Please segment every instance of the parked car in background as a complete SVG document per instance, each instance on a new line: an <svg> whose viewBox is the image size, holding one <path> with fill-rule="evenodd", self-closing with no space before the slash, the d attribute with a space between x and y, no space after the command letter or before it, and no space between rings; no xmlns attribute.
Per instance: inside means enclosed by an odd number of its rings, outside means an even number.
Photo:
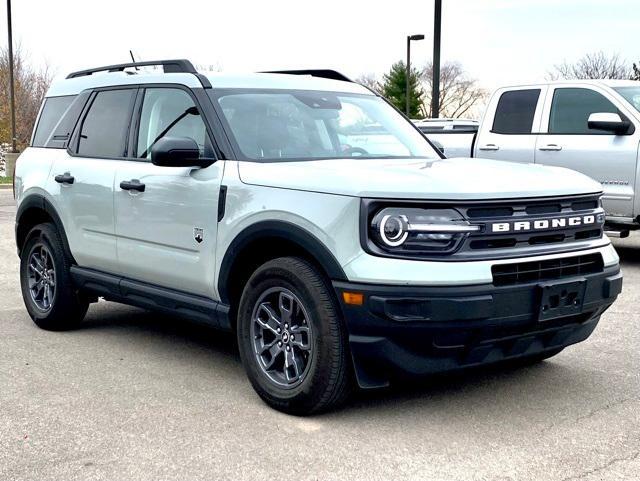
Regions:
<svg viewBox="0 0 640 481"><path fill-rule="evenodd" d="M603 201L610 235L625 236L632 230L640 228L640 197L636 194L640 180L637 175L640 140L640 82L612 80L586 80L582 81L561 81L542 84L506 87L497 90L492 96L477 133L465 136L443 135L427 132L428 137L441 143L447 156L479 157L566 167L583 173L602 183L604 192Z"/></svg>
<svg viewBox="0 0 640 481"><path fill-rule="evenodd" d="M439 118L433 119L416 120L412 122L423 132L436 147L440 149L442 153L449 157L469 157L469 147L479 127L479 121L468 119Z"/></svg>

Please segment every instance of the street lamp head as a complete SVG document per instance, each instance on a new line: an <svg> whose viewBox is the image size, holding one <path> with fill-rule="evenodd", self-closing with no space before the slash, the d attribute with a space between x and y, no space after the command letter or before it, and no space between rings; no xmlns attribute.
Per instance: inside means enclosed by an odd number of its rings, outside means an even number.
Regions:
<svg viewBox="0 0 640 481"><path fill-rule="evenodd" d="M415 34L417 35L412 35L408 37L408 39L413 41L424 40L425 36L426 35L420 34Z"/></svg>

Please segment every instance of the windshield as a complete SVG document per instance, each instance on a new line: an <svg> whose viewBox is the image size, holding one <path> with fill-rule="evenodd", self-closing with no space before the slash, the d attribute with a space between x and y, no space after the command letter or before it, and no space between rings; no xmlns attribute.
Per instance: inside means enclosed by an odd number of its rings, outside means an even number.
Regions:
<svg viewBox="0 0 640 481"><path fill-rule="evenodd" d="M632 87L619 87L613 89L617 92L626 100L638 111L640 112L640 86L636 87L634 86Z"/></svg>
<svg viewBox="0 0 640 481"><path fill-rule="evenodd" d="M210 93L221 111L241 157L245 160L308 160L355 157L366 158L388 157L409 158L440 158L421 134L405 119L382 99L372 95L314 91L288 90L251 90L214 90Z"/></svg>

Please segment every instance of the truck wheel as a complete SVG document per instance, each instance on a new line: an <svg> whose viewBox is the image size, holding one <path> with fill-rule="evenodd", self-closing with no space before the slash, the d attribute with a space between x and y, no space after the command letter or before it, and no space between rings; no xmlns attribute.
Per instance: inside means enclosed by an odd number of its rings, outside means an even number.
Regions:
<svg viewBox="0 0 640 481"><path fill-rule="evenodd" d="M287 257L271 260L257 269L246 284L239 304L237 333L240 355L249 379L256 391L267 404L276 409L290 414L305 415L324 411L335 407L347 398L352 385L350 358L347 347L346 333L328 284L314 266L300 258Z"/></svg>
<svg viewBox="0 0 640 481"><path fill-rule="evenodd" d="M71 262L65 254L59 234L55 226L49 223L43 223L33 228L28 235L21 252L21 263L20 267L21 287L24 302L31 319L42 329L59 331L75 328L83 319L88 308L88 301L80 294L76 290L72 284L69 270Z"/></svg>

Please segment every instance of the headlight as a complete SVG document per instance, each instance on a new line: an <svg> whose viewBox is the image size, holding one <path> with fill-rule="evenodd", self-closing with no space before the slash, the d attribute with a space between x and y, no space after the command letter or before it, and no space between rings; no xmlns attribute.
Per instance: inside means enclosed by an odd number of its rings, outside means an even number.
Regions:
<svg viewBox="0 0 640 481"><path fill-rule="evenodd" d="M406 256L432 254L445 254L454 252L466 236L470 233L480 231L480 226L470 224L456 209L428 209L405 207L390 207L379 210L372 218L369 227L369 238L377 248L387 253Z"/></svg>

